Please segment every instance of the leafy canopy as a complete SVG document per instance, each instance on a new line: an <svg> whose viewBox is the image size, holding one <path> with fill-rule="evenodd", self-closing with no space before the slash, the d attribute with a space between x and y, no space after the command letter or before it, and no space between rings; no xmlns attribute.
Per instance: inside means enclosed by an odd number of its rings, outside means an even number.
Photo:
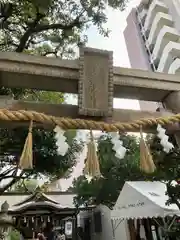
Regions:
<svg viewBox="0 0 180 240"><path fill-rule="evenodd" d="M100 137L98 144L98 153L100 164L101 171L103 178L93 180L89 183L83 175L74 180L73 186L72 190L78 195L75 199L75 203L78 205L85 204L104 204L110 207L112 207L116 201L123 186L126 181L133 181L144 180L148 178L152 180L154 176L147 176L140 171L139 166L139 144L138 140L135 136L127 135L122 135L121 140L123 141L123 145L127 148L127 152L124 159L120 160L115 157L115 153L112 147L111 139L110 137L106 139L104 137Z"/></svg>
<svg viewBox="0 0 180 240"><path fill-rule="evenodd" d="M155 162L157 169L153 174L146 174L140 171L139 166L140 153L139 148L139 141L136 137L128 135L121 135L121 140L123 141L123 145L127 148L127 152L124 159L120 160L115 157L115 153L112 148L113 147L110 138L106 139L100 138L98 143L98 152L100 163L101 172L104 178L92 180L90 183L86 180L84 176L81 176L74 180L72 189L77 195L74 202L78 205L87 204L98 204L102 203L110 207L112 207L115 203L125 182L128 181L137 181L158 180L163 181L167 183L167 192L169 199L168 203L175 203L180 209L179 198L180 185L173 185L173 180L179 180L180 176L180 149L176 144L174 138L170 135L170 140L176 147L168 154L164 152L162 147L158 138L154 136L147 136L147 142L149 143L154 162Z"/></svg>
<svg viewBox="0 0 180 240"><path fill-rule="evenodd" d="M108 30L104 28L104 25L107 21L107 6L122 10L125 6L127 0L81 0L76 1L70 0L24 0L10 1L7 0L0 3L0 9L1 30L0 39L0 51L7 51L26 52L46 56L51 55L70 58L74 57L74 46L80 46L86 42L87 38L83 33L91 24L95 25L104 36L107 36Z"/></svg>
<svg viewBox="0 0 180 240"><path fill-rule="evenodd" d="M34 167L32 170L22 171L18 171L18 165L20 157L27 134L27 129L21 128L16 128L14 129L0 129L0 134L3 140L0 143L0 159L1 157L0 166L0 183L6 179L11 181L4 186L0 188L0 193L6 190L21 179L46 177L46 179L52 180L64 177L68 177L76 163L77 155L82 151L82 146L77 144L73 139L75 132L71 133L67 133L69 149L65 156L60 156L57 152L57 148L55 143L54 132L52 131L46 131L42 129L33 129L33 161Z"/></svg>

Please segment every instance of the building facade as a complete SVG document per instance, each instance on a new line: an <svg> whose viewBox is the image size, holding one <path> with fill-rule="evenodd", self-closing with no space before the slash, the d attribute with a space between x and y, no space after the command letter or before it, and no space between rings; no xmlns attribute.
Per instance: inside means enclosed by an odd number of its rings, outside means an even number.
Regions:
<svg viewBox="0 0 180 240"><path fill-rule="evenodd" d="M127 26L124 31L124 35L127 47L130 63L132 68L168 73L173 74L177 74L180 70L180 0L142 0L139 6L131 11L127 19ZM158 103L146 102L140 102L141 109L146 110L154 110L158 107Z"/></svg>

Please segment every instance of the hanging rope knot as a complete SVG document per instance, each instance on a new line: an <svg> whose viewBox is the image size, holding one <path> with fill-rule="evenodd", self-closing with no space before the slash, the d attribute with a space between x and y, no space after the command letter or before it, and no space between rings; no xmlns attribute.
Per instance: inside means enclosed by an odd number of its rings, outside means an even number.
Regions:
<svg viewBox="0 0 180 240"><path fill-rule="evenodd" d="M29 125L29 129L28 133L24 146L20 159L19 164L20 169L32 169L33 167L33 153L32 149L33 145L32 140L32 135L33 121L31 120Z"/></svg>
<svg viewBox="0 0 180 240"><path fill-rule="evenodd" d="M31 133L32 133L33 127L33 121L31 119L28 132Z"/></svg>
<svg viewBox="0 0 180 240"><path fill-rule="evenodd" d="M90 129L90 140L94 142L94 137L93 136L92 129Z"/></svg>
<svg viewBox="0 0 180 240"><path fill-rule="evenodd" d="M87 159L86 159L84 171L85 175L89 176L90 177L100 178L101 176L100 168L99 163L98 155L97 155L95 143L93 135L92 130L90 130L90 141L87 146Z"/></svg>
<svg viewBox="0 0 180 240"><path fill-rule="evenodd" d="M142 126L140 126L140 168L143 172L148 173L153 173L155 171L156 167L153 161L153 159L148 146L145 141L143 135Z"/></svg>

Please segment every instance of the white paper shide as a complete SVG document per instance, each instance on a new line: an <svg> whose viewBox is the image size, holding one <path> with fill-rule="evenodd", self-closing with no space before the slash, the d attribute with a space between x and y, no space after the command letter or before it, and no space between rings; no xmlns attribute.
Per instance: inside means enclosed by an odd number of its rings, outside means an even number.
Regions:
<svg viewBox="0 0 180 240"><path fill-rule="evenodd" d="M174 147L172 143L170 141L169 143L169 138L166 134L166 129L165 129L159 124L158 123L157 130L158 134L157 135L160 140L161 140L160 143L162 145L163 149L164 152L169 153L169 151L173 149Z"/></svg>
<svg viewBox="0 0 180 240"><path fill-rule="evenodd" d="M113 145L113 149L116 153L115 156L120 159L123 159L126 153L126 151L127 149L123 146L123 142L118 138L120 137L118 133L116 132L111 132L110 134L112 138L111 141Z"/></svg>
<svg viewBox="0 0 180 240"><path fill-rule="evenodd" d="M56 143L58 155L59 153L62 157L63 156L67 153L69 146L67 142L66 141L66 137L64 135L65 131L63 130L58 126L56 126L54 130L55 134Z"/></svg>

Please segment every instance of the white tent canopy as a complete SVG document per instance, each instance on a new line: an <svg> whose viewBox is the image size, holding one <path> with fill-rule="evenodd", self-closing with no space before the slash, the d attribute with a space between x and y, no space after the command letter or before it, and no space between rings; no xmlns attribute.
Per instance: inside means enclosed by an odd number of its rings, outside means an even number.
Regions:
<svg viewBox="0 0 180 240"><path fill-rule="evenodd" d="M166 191L166 185L163 183L157 181L153 182L137 181L139 182L126 182L118 198L113 210L111 212L111 218L115 220L115 219L146 218L151 217L149 218L156 217L163 217L173 215L180 215L180 212L178 208L174 203L168 206L166 204L168 197L165 195Z"/></svg>

